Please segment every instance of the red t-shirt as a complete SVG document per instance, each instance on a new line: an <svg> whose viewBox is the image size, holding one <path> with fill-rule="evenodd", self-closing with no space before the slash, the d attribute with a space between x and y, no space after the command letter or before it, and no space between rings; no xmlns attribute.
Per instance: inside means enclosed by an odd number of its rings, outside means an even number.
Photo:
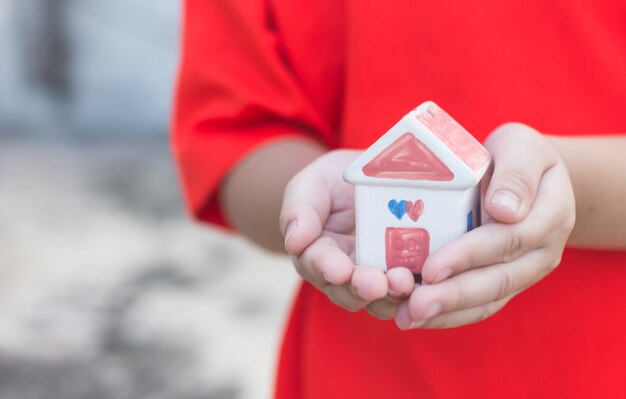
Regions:
<svg viewBox="0 0 626 399"><path fill-rule="evenodd" d="M499 124L518 120L550 134L587 135L626 132L626 1L516 0L486 1L356 1L320 0L213 1L187 0L185 13L184 48L174 122L174 145L190 210L200 219L223 224L215 191L221 178L242 156L270 140L291 135L314 137L330 147L366 148L409 110L425 100L434 100L480 140ZM308 284L303 285L295 302L286 333L280 360L277 397L283 399L322 398L436 398L623 397L626 375L626 253L566 249L561 265L549 276L513 299L504 309L486 321L456 329L399 331L393 323L380 321L363 312L349 313L334 305Z"/></svg>

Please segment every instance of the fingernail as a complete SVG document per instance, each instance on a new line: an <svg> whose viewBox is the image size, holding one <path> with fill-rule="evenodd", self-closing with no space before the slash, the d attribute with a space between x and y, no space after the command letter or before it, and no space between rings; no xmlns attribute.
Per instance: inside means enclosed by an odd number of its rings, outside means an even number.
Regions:
<svg viewBox="0 0 626 399"><path fill-rule="evenodd" d="M519 210L521 202L519 196L511 191L505 189L501 189L494 192L491 198L491 203L496 206L502 208L506 209L516 214Z"/></svg>
<svg viewBox="0 0 626 399"><path fill-rule="evenodd" d="M427 320L435 316L441 312L442 308L441 304L439 303L433 303L428 306L424 319L425 320L420 320L425 322Z"/></svg>
<svg viewBox="0 0 626 399"><path fill-rule="evenodd" d="M297 227L298 223L298 221L299 220L295 219L289 223L286 229L285 236L285 245L286 245L290 237L295 231Z"/></svg>

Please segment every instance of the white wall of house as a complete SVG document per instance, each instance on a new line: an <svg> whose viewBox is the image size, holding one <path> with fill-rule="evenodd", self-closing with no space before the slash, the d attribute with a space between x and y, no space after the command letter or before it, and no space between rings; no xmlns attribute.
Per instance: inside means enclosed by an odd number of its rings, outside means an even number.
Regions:
<svg viewBox="0 0 626 399"><path fill-rule="evenodd" d="M467 213L475 210L479 195L478 186L463 190L431 190L402 187L395 188L382 186L375 186L355 185L355 192L357 244L356 242L357 264L377 267L386 271L385 244L385 228L390 227L414 227L427 229L430 236L430 254L447 243L463 235L467 230ZM424 203L424 209L422 215L417 221L413 221L408 215L404 215L400 220L389 211L388 204L391 199L416 201L420 198Z"/></svg>

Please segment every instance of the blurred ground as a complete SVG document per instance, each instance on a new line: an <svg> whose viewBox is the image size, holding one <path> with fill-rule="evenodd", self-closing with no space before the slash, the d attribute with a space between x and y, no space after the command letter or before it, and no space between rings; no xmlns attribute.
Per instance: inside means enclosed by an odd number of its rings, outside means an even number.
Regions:
<svg viewBox="0 0 626 399"><path fill-rule="evenodd" d="M153 140L67 142L19 139L9 135L0 140L0 399L191 399L268 398L273 376L275 355L286 309L296 283L295 273L285 258L266 254L237 239L191 223L183 212L169 153L163 141Z"/></svg>

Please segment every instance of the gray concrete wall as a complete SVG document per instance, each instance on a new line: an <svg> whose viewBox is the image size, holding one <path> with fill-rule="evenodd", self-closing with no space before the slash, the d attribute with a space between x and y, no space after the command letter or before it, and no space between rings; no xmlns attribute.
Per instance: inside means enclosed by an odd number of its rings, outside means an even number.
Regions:
<svg viewBox="0 0 626 399"><path fill-rule="evenodd" d="M164 135L167 130L171 105L171 98L177 63L180 0L0 0L0 134L63 135L97 136L108 135Z"/></svg>

